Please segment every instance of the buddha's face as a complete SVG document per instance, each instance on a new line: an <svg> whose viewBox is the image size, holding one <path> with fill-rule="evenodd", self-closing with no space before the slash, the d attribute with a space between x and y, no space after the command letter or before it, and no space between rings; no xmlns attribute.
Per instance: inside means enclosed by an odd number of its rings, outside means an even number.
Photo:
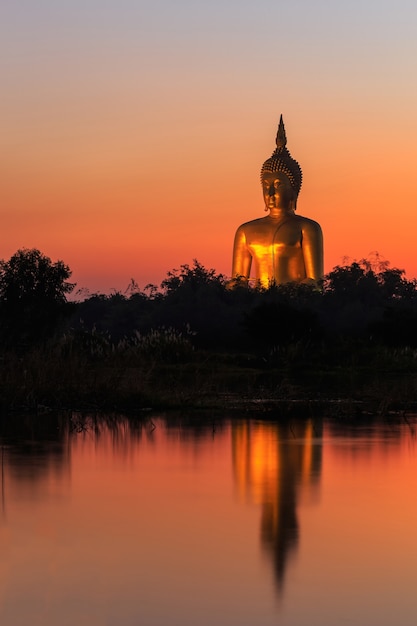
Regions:
<svg viewBox="0 0 417 626"><path fill-rule="evenodd" d="M295 207L296 194L287 175L281 172L275 172L269 173L265 172L262 179L263 194L266 208L270 210L277 209L286 211L293 210Z"/></svg>

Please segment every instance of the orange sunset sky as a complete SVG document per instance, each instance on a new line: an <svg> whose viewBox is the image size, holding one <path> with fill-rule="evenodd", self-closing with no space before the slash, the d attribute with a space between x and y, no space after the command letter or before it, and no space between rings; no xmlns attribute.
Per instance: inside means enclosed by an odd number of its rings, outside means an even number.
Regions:
<svg viewBox="0 0 417 626"><path fill-rule="evenodd" d="M346 257L359 259L376 250L393 265L406 270L408 279L417 277L417 194L416 157L417 135L417 5L414 0L351 0L345 3L328 0L210 0L81 0L5 0L0 9L1 97L1 213L0 258L8 259L18 248L37 248L54 260L62 259L71 267L77 287L106 293L125 289L133 277L142 289L149 282L159 284L168 271L196 258L206 266L229 275L234 232L240 223L265 215L259 179L260 166L272 153L280 113L284 115L290 153L302 166L304 178L297 212L321 223L325 239L325 271L329 271Z"/></svg>

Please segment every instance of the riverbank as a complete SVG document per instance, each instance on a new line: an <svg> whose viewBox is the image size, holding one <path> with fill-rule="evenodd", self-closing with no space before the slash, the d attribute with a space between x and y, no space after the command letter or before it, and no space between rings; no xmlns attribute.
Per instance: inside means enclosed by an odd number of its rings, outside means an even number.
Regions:
<svg viewBox="0 0 417 626"><path fill-rule="evenodd" d="M3 354L1 361L0 400L2 412L41 411L46 409L142 411L146 410L199 409L268 412L276 412L283 415L386 415L390 412L415 412L417 408L417 353L413 350L358 346L335 350L322 346L292 346L280 352L255 354L216 352L194 350L186 354L164 356L113 352L92 357L81 350L54 347L37 347L21 356L14 353Z"/></svg>

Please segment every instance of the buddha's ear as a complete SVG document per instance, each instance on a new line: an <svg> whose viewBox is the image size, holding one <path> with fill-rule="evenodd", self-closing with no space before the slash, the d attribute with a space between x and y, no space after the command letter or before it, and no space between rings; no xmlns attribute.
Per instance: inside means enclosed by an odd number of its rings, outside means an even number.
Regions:
<svg viewBox="0 0 417 626"><path fill-rule="evenodd" d="M297 196L295 196L290 202L289 204L290 208L292 211L296 211L297 200Z"/></svg>

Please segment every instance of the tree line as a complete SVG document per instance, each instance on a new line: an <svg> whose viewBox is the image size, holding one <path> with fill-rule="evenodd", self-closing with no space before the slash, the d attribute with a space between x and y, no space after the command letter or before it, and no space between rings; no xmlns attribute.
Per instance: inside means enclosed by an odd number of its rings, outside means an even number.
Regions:
<svg viewBox="0 0 417 626"><path fill-rule="evenodd" d="M36 249L20 249L8 261L0 260L0 345L3 350L26 350L36 344L54 341L70 336L81 344L126 345L140 341L150 349L157 350L158 341L166 344L189 345L196 349L253 352L289 346L297 343L331 345L343 342L353 345L362 344L417 348L417 281L405 279L405 272L376 257L338 265L324 277L321 288L300 284L270 285L268 290L240 285L229 291L225 276L205 267L196 260L169 272L159 285L147 285L142 291L133 281L125 293L92 294L79 301L68 300L76 285L70 281L72 270L62 261L53 261Z"/></svg>

